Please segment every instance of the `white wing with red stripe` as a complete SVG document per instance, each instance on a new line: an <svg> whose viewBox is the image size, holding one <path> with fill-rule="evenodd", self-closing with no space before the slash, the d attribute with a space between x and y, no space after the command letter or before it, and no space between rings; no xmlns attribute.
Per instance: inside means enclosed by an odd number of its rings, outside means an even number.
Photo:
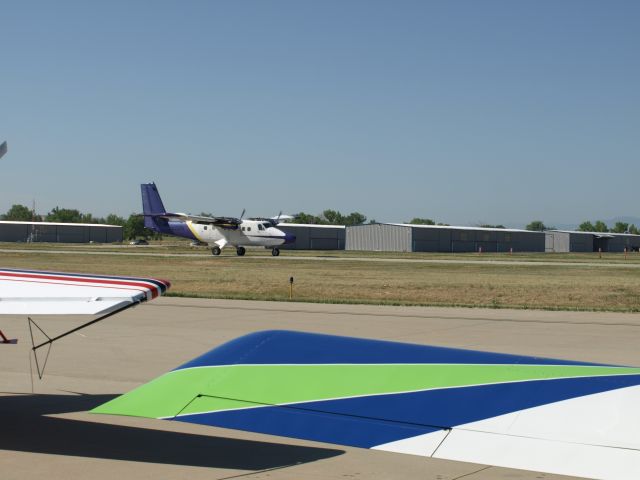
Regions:
<svg viewBox="0 0 640 480"><path fill-rule="evenodd" d="M78 274L58 272L10 269L0 269L0 315L73 315L98 315L105 314L155 298L163 294L170 286L170 281L147 278Z"/></svg>

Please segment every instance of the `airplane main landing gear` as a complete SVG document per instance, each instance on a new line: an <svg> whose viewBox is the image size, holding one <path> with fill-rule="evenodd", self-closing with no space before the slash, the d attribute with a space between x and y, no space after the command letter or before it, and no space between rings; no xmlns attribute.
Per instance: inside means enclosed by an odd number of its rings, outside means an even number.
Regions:
<svg viewBox="0 0 640 480"><path fill-rule="evenodd" d="M244 256L246 252L245 248L241 246L239 247L237 247L236 252L238 256Z"/></svg>
<svg viewBox="0 0 640 480"><path fill-rule="evenodd" d="M281 251L277 248L273 248L272 251L272 256L279 256L280 252Z"/></svg>
<svg viewBox="0 0 640 480"><path fill-rule="evenodd" d="M216 246L211 249L212 254L215 256L217 256L221 254L221 248Z"/></svg>

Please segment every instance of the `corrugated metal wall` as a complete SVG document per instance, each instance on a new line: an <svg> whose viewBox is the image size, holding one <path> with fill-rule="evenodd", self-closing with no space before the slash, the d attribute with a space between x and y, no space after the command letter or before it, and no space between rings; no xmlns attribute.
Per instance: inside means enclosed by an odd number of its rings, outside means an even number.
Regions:
<svg viewBox="0 0 640 480"><path fill-rule="evenodd" d="M570 233L570 252L594 252L594 246L593 242L594 238L593 234L574 233Z"/></svg>
<svg viewBox="0 0 640 480"><path fill-rule="evenodd" d="M353 227L347 227L346 244L346 250L437 252L477 252L481 249L486 252L545 252L545 235L541 232L505 231L495 230L482 230L450 227L452 228L378 224Z"/></svg>
<svg viewBox="0 0 640 480"><path fill-rule="evenodd" d="M91 241L103 243L121 242L123 238L123 227L115 226L83 225L77 224L72 224L60 225L34 222L14 223L6 223L0 222L0 241L9 242L33 242L88 243Z"/></svg>
<svg viewBox="0 0 640 480"><path fill-rule="evenodd" d="M555 253L566 253L570 252L570 234L566 232L545 232L545 251Z"/></svg>
<svg viewBox="0 0 640 480"><path fill-rule="evenodd" d="M345 246L345 228L338 226L334 227L307 225L299 225L281 224L277 227L286 233L292 234L296 236L296 241L292 244L283 245L279 248L284 249L307 250L344 250Z"/></svg>
<svg viewBox="0 0 640 480"><path fill-rule="evenodd" d="M382 224L368 224L359 226L347 227L345 250L352 250L375 251L385 251L408 252L412 251L411 228L405 226Z"/></svg>
<svg viewBox="0 0 640 480"><path fill-rule="evenodd" d="M522 232L491 230L444 228L412 227L413 241L413 251L420 252L477 252L481 250L485 252L534 251L544 251L544 235L538 232Z"/></svg>
<svg viewBox="0 0 640 480"><path fill-rule="evenodd" d="M24 242L28 238L30 230L30 224L0 224L0 241L9 242Z"/></svg>

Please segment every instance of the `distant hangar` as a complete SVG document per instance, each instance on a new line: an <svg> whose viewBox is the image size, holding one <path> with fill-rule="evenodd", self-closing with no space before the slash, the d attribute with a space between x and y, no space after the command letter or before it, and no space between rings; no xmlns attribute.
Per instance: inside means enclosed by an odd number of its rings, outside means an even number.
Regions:
<svg viewBox="0 0 640 480"><path fill-rule="evenodd" d="M123 230L121 226L101 224L87 224L65 223L40 222L0 221L0 242L32 242L87 243L91 242L104 243L123 242Z"/></svg>
<svg viewBox="0 0 640 480"><path fill-rule="evenodd" d="M280 223L277 228L288 234L295 235L296 239L295 243L282 245L280 249L313 250L345 250L345 234L346 230L345 226L339 225L322 225L302 224Z"/></svg>
<svg viewBox="0 0 640 480"><path fill-rule="evenodd" d="M504 252L545 252L545 233L515 229L429 225L400 224L392 223L377 223L350 227L346 228L345 250L409 252Z"/></svg>
<svg viewBox="0 0 640 480"><path fill-rule="evenodd" d="M640 251L640 235L620 233L602 232L588 232L555 230L545 231L546 237L546 246L545 251L557 253L578 252L623 252Z"/></svg>

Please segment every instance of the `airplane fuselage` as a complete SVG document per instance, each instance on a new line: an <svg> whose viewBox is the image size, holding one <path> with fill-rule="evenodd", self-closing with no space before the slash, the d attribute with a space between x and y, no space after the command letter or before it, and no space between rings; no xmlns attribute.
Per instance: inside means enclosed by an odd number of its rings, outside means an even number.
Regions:
<svg viewBox="0 0 640 480"><path fill-rule="evenodd" d="M254 246L275 247L291 241L291 236L265 221L243 220L241 224L233 227L223 227L189 221L183 222L169 222L170 227L175 226L172 224L183 224L187 230L183 226L175 225L183 233L187 233L187 235L180 235L210 244L219 244L223 242L232 246Z"/></svg>
<svg viewBox="0 0 640 480"><path fill-rule="evenodd" d="M214 255L220 255L222 249L227 245L235 246L239 257L245 254L245 246L260 246L272 249L272 255L277 256L279 252L278 246L295 241L295 236L276 228L280 216L276 219L266 219L258 218L243 220L242 218L198 215L193 215L182 213L170 213L166 211L155 183L141 184L141 188L145 227L160 233L174 235L209 244Z"/></svg>

